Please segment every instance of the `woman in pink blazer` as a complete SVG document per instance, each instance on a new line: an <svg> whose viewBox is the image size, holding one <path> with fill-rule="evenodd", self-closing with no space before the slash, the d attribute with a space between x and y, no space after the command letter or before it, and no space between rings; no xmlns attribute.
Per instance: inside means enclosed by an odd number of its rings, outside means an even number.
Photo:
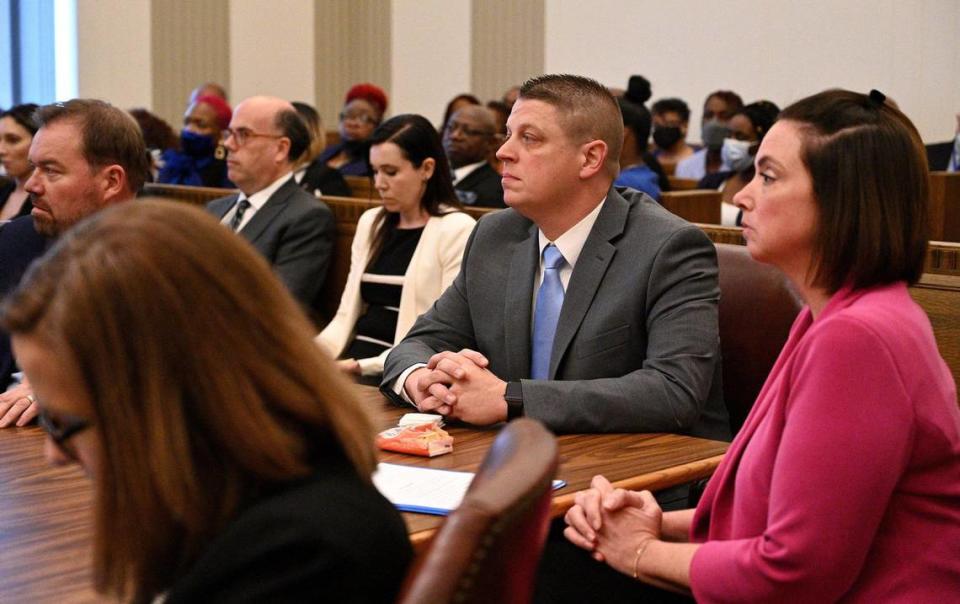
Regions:
<svg viewBox="0 0 960 604"><path fill-rule="evenodd" d="M568 539L617 571L651 586L693 595L700 602L947 602L960 595L960 414L954 381L938 350L929 321L907 290L922 273L927 229L927 167L921 140L913 124L877 90L867 95L832 89L788 106L762 143L756 159L756 176L734 199L743 212L743 232L752 257L782 269L807 302L750 414L695 509L662 513L650 492L623 492L599 476L566 515ZM643 593L656 600L654 590L645 586Z"/></svg>

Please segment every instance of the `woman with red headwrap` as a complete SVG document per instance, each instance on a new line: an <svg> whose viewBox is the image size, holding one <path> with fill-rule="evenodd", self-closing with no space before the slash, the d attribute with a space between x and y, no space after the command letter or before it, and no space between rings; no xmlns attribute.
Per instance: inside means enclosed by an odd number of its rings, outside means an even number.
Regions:
<svg viewBox="0 0 960 604"><path fill-rule="evenodd" d="M232 188L232 183L228 180L224 152L220 144L221 131L228 126L233 113L227 102L217 96L205 95L197 98L188 108L184 116L184 125L180 137L180 149L165 151L161 156L161 165L157 179L159 183Z"/></svg>
<svg viewBox="0 0 960 604"><path fill-rule="evenodd" d="M368 161L369 146L368 141L374 130L381 122L389 100L382 89L372 84L365 83L353 86L346 94L344 107L339 115L339 124L340 142L325 149L317 159L329 167L339 170L343 175L360 176L367 176L370 172Z"/></svg>

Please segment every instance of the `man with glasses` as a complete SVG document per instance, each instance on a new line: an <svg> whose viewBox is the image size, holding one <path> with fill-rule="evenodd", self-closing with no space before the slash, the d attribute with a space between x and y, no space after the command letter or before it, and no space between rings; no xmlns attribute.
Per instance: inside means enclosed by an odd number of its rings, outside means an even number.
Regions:
<svg viewBox="0 0 960 604"><path fill-rule="evenodd" d="M30 147L29 159L35 169L25 185L33 205L32 215L18 218L0 227L0 299L15 287L32 261L41 255L55 239L76 223L110 205L133 200L150 172L143 138L138 125L127 113L103 101L88 99L75 99L40 107L33 116L39 128ZM13 376L17 369L7 333L0 333L0 427L27 425L36 415L36 404L32 390L27 383L16 383Z"/></svg>
<svg viewBox="0 0 960 604"><path fill-rule="evenodd" d="M461 202L467 205L501 208L505 207L500 176L487 160L491 150L497 141L495 121L489 110L479 105L471 105L459 110L453 114L445 126L443 134L443 146L454 173L454 185Z"/></svg>
<svg viewBox="0 0 960 604"><path fill-rule="evenodd" d="M207 207L223 224L248 240L272 265L278 275L308 312L317 310L334 243L334 217L326 205L300 188L293 177L294 164L311 142L309 130L290 103L276 97L252 97L241 102L234 111L229 126L223 133L223 145L227 151L228 178L240 189L240 194L213 200Z"/></svg>

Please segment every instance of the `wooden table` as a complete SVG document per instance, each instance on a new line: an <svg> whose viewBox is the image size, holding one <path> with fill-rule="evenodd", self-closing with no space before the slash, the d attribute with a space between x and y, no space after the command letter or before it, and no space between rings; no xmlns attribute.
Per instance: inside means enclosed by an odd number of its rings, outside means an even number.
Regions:
<svg viewBox="0 0 960 604"><path fill-rule="evenodd" d="M99 601L91 586L92 485L77 466L55 468L48 465L42 455L44 436L38 427L0 430L0 602L46 602L69 603ZM570 507L574 493L587 486L593 475L603 473L617 485L627 488L659 489L711 475L726 449L726 443L668 434L613 434L605 435L564 435L559 437L561 462L558 476L569 484L555 493L552 512L557 517ZM432 459L389 453L381 454L381 460L437 468L476 471L498 430L447 426L455 440L454 453ZM369 408L379 429L389 427L407 410L394 407L373 388L361 388L361 402ZM425 544L442 521L442 517L417 514L404 514L415 547Z"/></svg>

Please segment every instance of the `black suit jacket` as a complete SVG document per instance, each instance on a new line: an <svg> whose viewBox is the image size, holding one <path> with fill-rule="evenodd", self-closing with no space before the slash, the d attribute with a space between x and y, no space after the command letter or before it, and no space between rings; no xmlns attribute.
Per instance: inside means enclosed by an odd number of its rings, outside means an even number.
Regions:
<svg viewBox="0 0 960 604"><path fill-rule="evenodd" d="M462 191L468 191L476 194L476 200L471 206L502 208L506 207L504 202L501 175L488 163L484 163L481 167L477 168L455 184L455 189Z"/></svg>
<svg viewBox="0 0 960 604"><path fill-rule="evenodd" d="M324 461L321 469L312 477L265 498L248 507L213 540L196 563L171 587L166 604L202 602L206 603L393 602L412 556L405 525L396 509L368 483L363 482L345 462Z"/></svg>
<svg viewBox="0 0 960 604"><path fill-rule="evenodd" d="M46 250L51 241L35 231L32 217L24 216L15 219L0 227L0 300L17 286L30 264ZM12 374L16 369L11 349L9 334L0 330L0 392L10 383Z"/></svg>
<svg viewBox="0 0 960 604"><path fill-rule="evenodd" d="M299 185L310 194L314 194L318 190L322 196L332 196L351 197L351 191L342 174L338 171L315 159L307 168Z"/></svg>
<svg viewBox="0 0 960 604"><path fill-rule="evenodd" d="M947 170L952 152L954 147L954 141L951 140L946 142L929 144L925 145L927 153L929 171L943 171Z"/></svg>
<svg viewBox="0 0 960 604"><path fill-rule="evenodd" d="M333 214L326 205L299 187L292 177L283 184L241 230L239 234L245 238L271 263L279 277L306 309L315 310L319 308L320 296L331 258L335 239L335 224ZM233 195L208 202L207 209L220 220L237 202L239 195Z"/></svg>

